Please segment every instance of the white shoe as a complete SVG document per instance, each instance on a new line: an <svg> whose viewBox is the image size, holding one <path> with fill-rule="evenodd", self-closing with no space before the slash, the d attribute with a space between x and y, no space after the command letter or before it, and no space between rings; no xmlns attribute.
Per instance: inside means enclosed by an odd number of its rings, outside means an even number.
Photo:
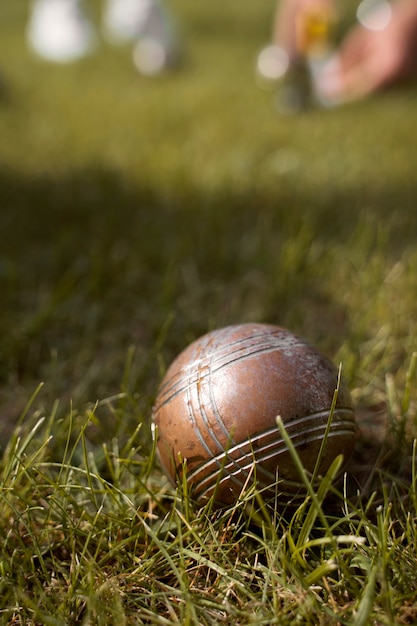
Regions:
<svg viewBox="0 0 417 626"><path fill-rule="evenodd" d="M178 48L177 39L171 19L161 4L156 0L108 0L103 17L103 30L106 37L111 43L121 44L133 41L135 44L133 54L134 63L140 72L147 75L155 75L176 62Z"/></svg>
<svg viewBox="0 0 417 626"><path fill-rule="evenodd" d="M46 60L58 63L67 63L75 61L90 53L96 47L96 37L93 27L84 14L78 0L34 0L32 5L31 14L27 29L27 36L30 46L36 54Z"/></svg>

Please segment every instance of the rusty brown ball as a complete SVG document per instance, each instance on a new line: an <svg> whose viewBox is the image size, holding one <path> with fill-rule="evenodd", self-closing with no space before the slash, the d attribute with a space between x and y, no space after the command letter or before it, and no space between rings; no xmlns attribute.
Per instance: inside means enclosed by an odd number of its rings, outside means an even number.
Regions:
<svg viewBox="0 0 417 626"><path fill-rule="evenodd" d="M216 504L233 504L253 480L266 497L275 497L284 505L300 493L300 478L276 423L276 418L280 416L307 472L313 472L327 426L335 390L338 382L338 373L332 363L303 339L278 326L249 323L226 327L211 332L194 341L173 361L161 383L153 411L153 420L158 439L157 450L162 468L173 482L181 477L185 460L187 482L195 499L202 504L213 496ZM337 456L342 453L346 461L351 456L355 441L354 415L349 394L344 386L340 385L330 428L319 471L322 476Z"/></svg>

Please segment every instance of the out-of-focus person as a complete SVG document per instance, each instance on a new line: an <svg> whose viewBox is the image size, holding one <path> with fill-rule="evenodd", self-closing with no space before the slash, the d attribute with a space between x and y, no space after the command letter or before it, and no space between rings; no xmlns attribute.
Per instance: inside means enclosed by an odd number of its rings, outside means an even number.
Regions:
<svg viewBox="0 0 417 626"><path fill-rule="evenodd" d="M102 31L106 40L113 44L121 44L132 43L134 63L138 70L145 75L154 75L175 64L178 57L178 38L170 15L163 4L158 0L107 0L103 6L102 23ZM97 48L99 38L97 30L88 15L82 0L32 0L27 30L27 36L29 44L34 53L45 60L56 63L71 63L89 54Z"/></svg>

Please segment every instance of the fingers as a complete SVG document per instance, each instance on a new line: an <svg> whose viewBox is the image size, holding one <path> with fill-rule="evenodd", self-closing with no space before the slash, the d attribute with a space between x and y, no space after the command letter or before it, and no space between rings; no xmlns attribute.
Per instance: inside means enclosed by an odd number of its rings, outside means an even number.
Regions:
<svg viewBox="0 0 417 626"><path fill-rule="evenodd" d="M417 3L404 1L396 4L391 17L380 30L361 26L357 26L348 34L337 53L322 69L316 80L316 86L320 99L330 104L337 104L363 97L380 90L412 75L417 68Z"/></svg>
<svg viewBox="0 0 417 626"><path fill-rule="evenodd" d="M322 102L332 106L364 97L387 86L395 80L397 73L395 67L390 64L380 63L377 56L371 55L356 59L356 62L345 65L343 58L339 55L335 55L322 69L316 80L316 88Z"/></svg>
<svg viewBox="0 0 417 626"><path fill-rule="evenodd" d="M317 89L322 98L326 99L329 104L349 101L364 97L382 89L396 82L406 74L406 68L402 45L396 41L380 36L376 37L366 31L358 31L352 34L338 52L323 68L317 79Z"/></svg>

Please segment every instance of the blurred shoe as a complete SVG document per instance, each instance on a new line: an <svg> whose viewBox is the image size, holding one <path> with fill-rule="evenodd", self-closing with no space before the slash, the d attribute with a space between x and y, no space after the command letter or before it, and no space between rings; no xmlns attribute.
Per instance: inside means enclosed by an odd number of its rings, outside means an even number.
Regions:
<svg viewBox="0 0 417 626"><path fill-rule="evenodd" d="M178 57L178 45L177 36L171 18L163 6L156 0L107 0L106 6L103 17L103 30L106 37L111 43L120 44L131 42L135 42L133 54L134 63L138 71L146 75L154 75L175 64Z"/></svg>
<svg viewBox="0 0 417 626"><path fill-rule="evenodd" d="M33 0L30 17L27 29L27 37L32 50L39 56L48 61L59 63L67 63L75 61L85 56L96 47L96 38L94 29L86 17L78 0Z"/></svg>

